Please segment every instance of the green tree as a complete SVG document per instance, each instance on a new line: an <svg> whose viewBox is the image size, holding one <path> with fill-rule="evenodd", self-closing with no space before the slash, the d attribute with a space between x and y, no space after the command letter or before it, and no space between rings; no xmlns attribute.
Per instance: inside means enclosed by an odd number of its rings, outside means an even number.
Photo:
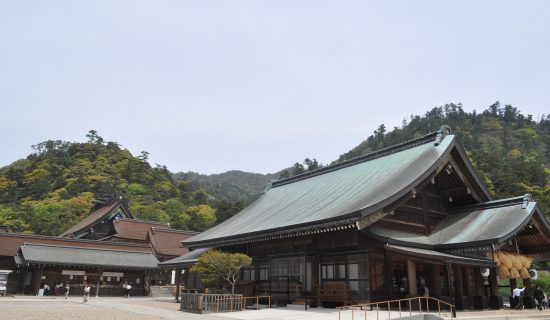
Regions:
<svg viewBox="0 0 550 320"><path fill-rule="evenodd" d="M304 166L300 163L296 162L293 166L292 169L292 175L295 176L301 174L305 172L305 170Z"/></svg>
<svg viewBox="0 0 550 320"><path fill-rule="evenodd" d="M190 230L201 231L206 230L215 225L216 221L216 210L208 205L198 205L196 206L191 206L186 209L186 213L189 217L188 227Z"/></svg>
<svg viewBox="0 0 550 320"><path fill-rule="evenodd" d="M203 282L207 287L212 287L220 289L224 288L223 283L228 284L231 288L231 293L234 294L236 281L238 280L241 269L250 266L252 262L252 258L242 253L228 253L217 250L210 250L202 255L191 269L192 272L196 272L200 275Z"/></svg>

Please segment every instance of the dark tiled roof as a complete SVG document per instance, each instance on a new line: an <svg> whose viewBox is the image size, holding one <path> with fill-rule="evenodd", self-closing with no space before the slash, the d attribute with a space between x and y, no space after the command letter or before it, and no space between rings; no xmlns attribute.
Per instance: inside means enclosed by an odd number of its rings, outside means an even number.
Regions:
<svg viewBox="0 0 550 320"><path fill-rule="evenodd" d="M489 200L490 195L473 170L457 138L453 135L439 136L434 140L435 134L422 138L316 171L274 183L260 198L232 218L182 243L187 247L208 247L221 245L242 239L246 241L261 239L274 235L319 228L326 224L338 222L348 226L363 217L380 210L408 194L420 183L435 173L447 161L451 151L455 150L470 171L469 173L479 186L477 191L482 199Z"/></svg>
<svg viewBox="0 0 550 320"><path fill-rule="evenodd" d="M116 231L115 237L123 239L128 239L141 240L145 241L149 232L152 227L157 227L168 228L170 224L160 222L148 221L133 219L119 219L114 221L114 227Z"/></svg>
<svg viewBox="0 0 550 320"><path fill-rule="evenodd" d="M26 244L21 247L21 255L26 263L45 264L53 264L78 266L118 267L122 268L153 269L158 266L158 260L150 253L107 249L87 248L71 246L60 246L36 244Z"/></svg>

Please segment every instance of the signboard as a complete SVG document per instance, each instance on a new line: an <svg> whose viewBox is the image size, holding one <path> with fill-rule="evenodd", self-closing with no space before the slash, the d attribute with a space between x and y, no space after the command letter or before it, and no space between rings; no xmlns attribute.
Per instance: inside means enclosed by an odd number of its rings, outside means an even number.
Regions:
<svg viewBox="0 0 550 320"><path fill-rule="evenodd" d="M124 277L124 273L120 272L104 272L103 271L102 276L107 277Z"/></svg>
<svg viewBox="0 0 550 320"><path fill-rule="evenodd" d="M69 276L79 275L84 276L86 274L85 271L75 270L62 270L62 275L71 275Z"/></svg>

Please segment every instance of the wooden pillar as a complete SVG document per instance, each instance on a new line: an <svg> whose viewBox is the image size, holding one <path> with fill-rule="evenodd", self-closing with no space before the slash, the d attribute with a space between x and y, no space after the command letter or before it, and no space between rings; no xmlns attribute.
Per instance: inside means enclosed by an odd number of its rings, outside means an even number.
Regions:
<svg viewBox="0 0 550 320"><path fill-rule="evenodd" d="M414 296L418 295L417 285L416 264L415 262L409 259L408 261L407 259L407 273L408 277L409 295Z"/></svg>
<svg viewBox="0 0 550 320"><path fill-rule="evenodd" d="M432 296L437 298L441 297L441 277L440 272L441 274L441 266L437 264L432 264L432 271L431 276L432 274L432 280L433 288L429 288L433 291Z"/></svg>
<svg viewBox="0 0 550 320"><path fill-rule="evenodd" d="M497 269L498 268L491 268L490 270L489 281L491 292L490 296L499 296L498 289Z"/></svg>
<svg viewBox="0 0 550 320"><path fill-rule="evenodd" d="M100 267L97 271L98 274L97 275L96 290L95 297L99 297L99 293L101 282L101 278L103 273L103 269L101 268Z"/></svg>
<svg viewBox="0 0 550 320"><path fill-rule="evenodd" d="M179 285L181 285L185 288L191 288L191 287L189 283L190 272L189 269L191 268L182 268L183 272L184 270L183 276L181 282L183 283Z"/></svg>
<svg viewBox="0 0 550 320"><path fill-rule="evenodd" d="M475 288L475 295L478 296L486 296L486 292L485 287L483 276L481 274L480 269L481 268L477 267L473 269Z"/></svg>
<svg viewBox="0 0 550 320"><path fill-rule="evenodd" d="M150 289L151 276L153 271L149 270L145 272L144 279L144 288L146 291L146 296L149 297L150 297L151 294Z"/></svg>
<svg viewBox="0 0 550 320"><path fill-rule="evenodd" d="M464 296L464 287L463 276L462 267L458 266L455 266L454 269L455 273L455 277L456 281L455 281L457 289L457 295L460 296Z"/></svg>
<svg viewBox="0 0 550 320"><path fill-rule="evenodd" d="M511 279L509 279L510 287L510 296L513 296L513 289L517 287L517 283L516 279L509 278Z"/></svg>
<svg viewBox="0 0 550 320"><path fill-rule="evenodd" d="M524 291L525 296L533 297L533 291L531 285L530 278L526 278L528 279L523 279L523 283L525 288L525 293Z"/></svg>
<svg viewBox="0 0 550 320"><path fill-rule="evenodd" d="M453 269L451 263L447 263L447 268L449 292L450 297L452 305L456 305L454 294L454 288ZM452 308L452 314L453 318L456 318L456 309L454 308Z"/></svg>
<svg viewBox="0 0 550 320"><path fill-rule="evenodd" d="M320 261L320 257L317 253L313 258L312 261L312 265L311 270L312 274L311 276L313 301L316 301L317 305L318 306L322 305L321 304L318 287L319 288L321 281ZM271 295L271 285L269 288ZM270 276L271 274L271 269L270 271Z"/></svg>
<svg viewBox="0 0 550 320"><path fill-rule="evenodd" d="M44 265L40 265L38 268L33 271L32 284L31 282L32 291L31 295L37 295L39 290L42 276L44 268Z"/></svg>
<svg viewBox="0 0 550 320"><path fill-rule="evenodd" d="M180 291L181 275L181 268L176 268L176 287L175 298L176 302L179 302Z"/></svg>
<svg viewBox="0 0 550 320"><path fill-rule="evenodd" d="M467 296L472 296L474 295L474 291L472 287L472 283L470 279L470 267L467 267L465 266L461 268L462 270L462 278L463 282L464 294Z"/></svg>
<svg viewBox="0 0 550 320"><path fill-rule="evenodd" d="M25 282L28 275L28 268L25 266L21 271L19 275L18 284L17 293L22 295L24 292Z"/></svg>
<svg viewBox="0 0 550 320"><path fill-rule="evenodd" d="M384 292L386 296L387 299L391 299L390 298L392 294L392 277L391 272L392 274L390 259L389 254L387 250L385 250L384 257L384 269L383 271L384 279L383 283L384 287Z"/></svg>

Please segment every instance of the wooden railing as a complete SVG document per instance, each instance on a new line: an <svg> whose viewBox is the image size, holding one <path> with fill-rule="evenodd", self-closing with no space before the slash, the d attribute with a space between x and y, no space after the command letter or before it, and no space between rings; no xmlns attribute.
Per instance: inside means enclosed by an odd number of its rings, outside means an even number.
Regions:
<svg viewBox="0 0 550 320"><path fill-rule="evenodd" d="M381 307L387 309L388 319L392 319L391 312L393 307L398 307L399 315L399 319L402 319L403 312L411 318L413 314L425 314L436 313L435 310L430 311L430 301L437 303L437 312L440 317L441 315L441 306L447 307L451 313L453 318L456 318L456 312L455 307L453 304L431 297L414 297L416 298L411 298L376 302L338 307L338 319L341 320L341 313L345 311L351 311L351 319L355 320L355 313L358 312L364 315L363 319L367 320L367 311L376 311L376 319L379 320L380 318ZM403 305L406 308L402 308ZM413 313L413 307L415 308Z"/></svg>
<svg viewBox="0 0 550 320"><path fill-rule="evenodd" d="M256 309L259 309L259 303L260 299L268 299L268 307L271 308L271 296L263 296L245 297L241 294L214 294L192 293L181 293L181 300L180 309L181 311L197 313L212 312L225 312L240 311L245 309L247 300L256 299Z"/></svg>
<svg viewBox="0 0 550 320"><path fill-rule="evenodd" d="M180 310L188 312L200 313L207 312L220 312L241 310L243 296L239 294L213 294L191 293L181 293L181 299Z"/></svg>

